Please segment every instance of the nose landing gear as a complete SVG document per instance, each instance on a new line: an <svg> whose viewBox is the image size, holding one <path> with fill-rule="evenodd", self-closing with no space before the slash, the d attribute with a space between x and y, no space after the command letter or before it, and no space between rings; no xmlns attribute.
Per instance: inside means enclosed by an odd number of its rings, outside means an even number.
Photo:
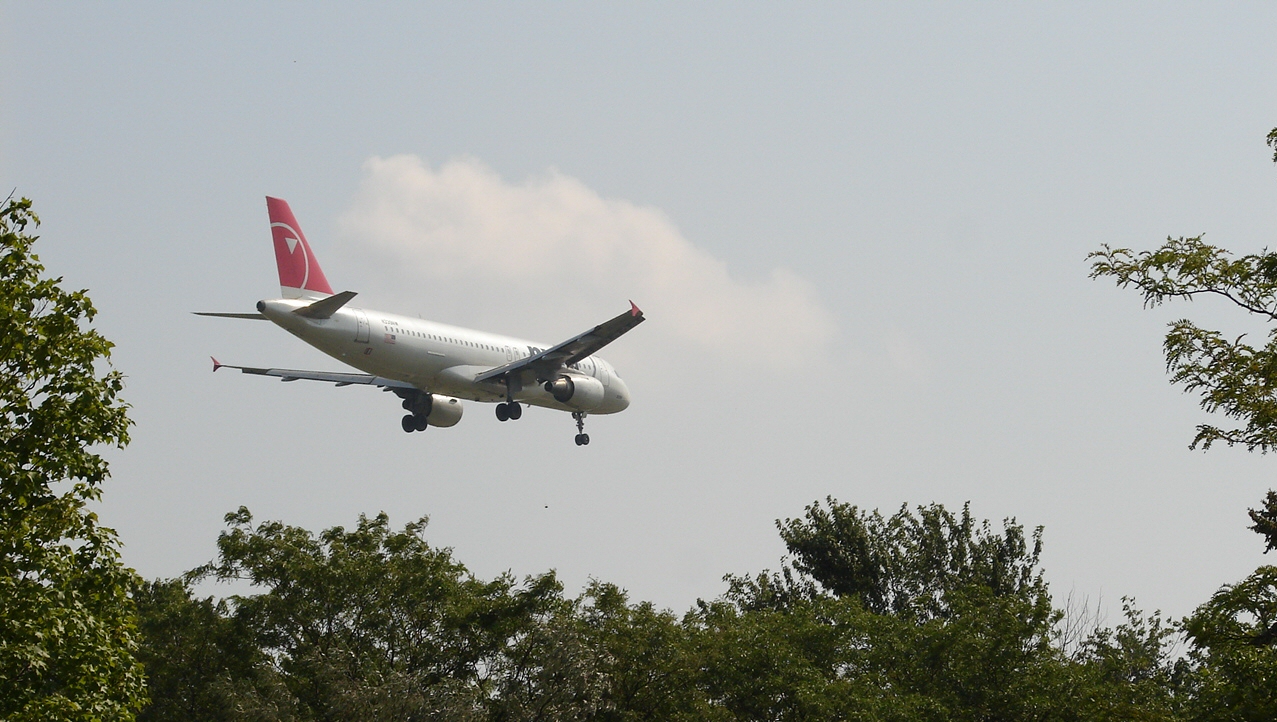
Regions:
<svg viewBox="0 0 1277 722"><path fill-rule="evenodd" d="M572 416L576 422L578 432L574 439L577 446L589 445L589 435L584 432L584 420L587 415L583 412L573 412Z"/></svg>

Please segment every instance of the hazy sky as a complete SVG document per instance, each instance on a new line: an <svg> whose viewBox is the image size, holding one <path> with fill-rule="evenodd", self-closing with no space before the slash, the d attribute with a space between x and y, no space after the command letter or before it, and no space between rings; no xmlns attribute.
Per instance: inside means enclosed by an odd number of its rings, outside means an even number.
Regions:
<svg viewBox="0 0 1277 722"><path fill-rule="evenodd" d="M1265 327L1208 301L1142 311L1137 294L1087 279L1086 253L1103 243L1149 249L1169 235L1196 235L1244 253L1273 243L1277 171L1263 137L1277 122L1277 6L1270 3L492 4L76 4L0 2L0 185L32 198L44 221L38 251L51 272L91 291L133 407L133 444L114 458L100 515L123 536L125 560L146 577L171 576L211 559L224 514L245 504L258 516L319 529L385 509L397 526L429 514L428 537L483 576L559 571L571 594L594 576L678 611L723 591L721 575L776 568L784 551L772 522L826 496L891 513L903 503L971 504L975 516L1045 526L1045 563L1053 590L1182 614L1266 560L1244 514L1274 483L1277 460L1236 450L1187 451L1196 424L1206 420L1193 398L1166 383L1160 345L1166 322L1187 315L1237 333ZM636 398L625 414L589 419L590 447L576 448L569 415L532 408L519 423L498 424L489 405L469 404L460 426L404 435L396 398L367 389L210 373L209 354L229 363L336 370L340 366L270 324L192 317L189 311L245 311L279 293L263 196L289 200L334 288L359 291L361 304L555 343L623 310L633 297L650 320L606 350Z"/></svg>

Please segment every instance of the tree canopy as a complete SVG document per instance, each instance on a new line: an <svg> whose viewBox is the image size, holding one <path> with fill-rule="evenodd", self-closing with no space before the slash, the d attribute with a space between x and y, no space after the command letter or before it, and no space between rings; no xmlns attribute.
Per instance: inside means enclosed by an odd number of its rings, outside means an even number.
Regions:
<svg viewBox="0 0 1277 722"><path fill-rule="evenodd" d="M793 556L783 573L729 578L729 592L699 604L682 616L629 600L624 590L596 580L577 598L567 598L553 574L479 581L447 551L426 543L424 518L393 530L384 514L317 533L275 522L256 522L245 508L228 515L215 560L180 580L147 583L138 594L153 703L142 715L147 720L347 720L372 718L506 720L976 720L989 719L1071 720L1128 717L1180 719L1175 695L1184 687L1170 654L1173 632L1158 616L1145 617L1130 607L1127 621L1112 629L1086 629L1075 653L1053 642L1061 613L1052 607L1038 562L1042 541L1012 521L995 526L937 505L901 509L889 518L829 499L809 506L804 517L777 522ZM195 598L187 583L208 578L248 581L254 592L219 600ZM843 561L819 567L815 548ZM865 593L865 577L890 593Z"/></svg>
<svg viewBox="0 0 1277 722"><path fill-rule="evenodd" d="M37 237L29 233L39 222L28 200L9 200L0 212L0 401L4 407L0 419L0 718L11 720L65 720L129 719L144 700L142 669L133 657L137 637L128 593L133 584L133 573L120 563L117 539L85 505L99 497L109 466L93 448L102 445L124 446L128 442L126 406L116 397L124 385L121 374L108 368L111 343L89 327L96 312L86 292L63 290L60 278L47 278L32 248Z"/></svg>
<svg viewBox="0 0 1277 722"><path fill-rule="evenodd" d="M1224 428L1209 424L1200 424L1190 447L1208 449L1217 441L1267 453L1277 447L1277 327L1268 331L1266 343L1257 347L1245 341L1245 335L1230 339L1217 330L1203 329L1187 318L1172 322L1163 344L1167 367L1173 383L1182 384L1186 392L1199 392L1203 409L1240 421L1240 427ZM1089 255L1092 278L1110 277L1122 288L1133 286L1142 294L1146 308L1177 299L1186 300L1207 296L1223 298L1240 309L1267 322L1277 321L1277 253L1267 251L1235 257L1228 250L1209 244L1201 236L1170 238L1158 249L1140 252L1105 245ZM1277 127L1266 137L1277 163Z"/></svg>
<svg viewBox="0 0 1277 722"><path fill-rule="evenodd" d="M1191 647L1177 679L1190 719L1267 720L1277 718L1277 568L1263 565L1241 582L1223 587L1181 624ZM1189 448L1209 449L1216 441L1266 453L1277 448L1277 327L1270 327L1264 345L1251 345L1243 335L1230 338L1219 331L1203 328L1186 318L1171 323L1163 345L1171 381L1201 395L1202 408L1238 422L1234 427L1200 424ZM1121 287L1135 286L1148 306L1206 296L1218 297L1266 323L1277 321L1277 253L1266 250L1238 257L1197 237L1170 238L1156 250L1139 252L1106 246L1089 255L1092 278L1111 277ZM1250 509L1251 529L1266 538L1265 553L1277 548L1277 492L1269 490L1260 509ZM1275 127L1266 138L1277 163L1277 131Z"/></svg>

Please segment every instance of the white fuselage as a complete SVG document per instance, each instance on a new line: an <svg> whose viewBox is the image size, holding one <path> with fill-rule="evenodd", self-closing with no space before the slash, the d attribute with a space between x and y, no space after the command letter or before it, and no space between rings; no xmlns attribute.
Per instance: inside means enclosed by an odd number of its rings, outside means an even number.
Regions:
<svg viewBox="0 0 1277 722"><path fill-rule="evenodd" d="M501 402L507 399L506 385L496 382L476 383L476 375L544 350L543 344L380 311L343 307L327 319L310 318L293 313L313 300L300 298L259 301L258 310L268 319L328 355L365 373L409 383L422 391L481 402ZM571 372L596 378L607 391L601 403L588 411L592 414L609 414L625 410L630 402L629 390L609 363L593 355L572 366ZM512 394L515 401L565 411L577 411L577 407L559 402L539 384L529 384Z"/></svg>

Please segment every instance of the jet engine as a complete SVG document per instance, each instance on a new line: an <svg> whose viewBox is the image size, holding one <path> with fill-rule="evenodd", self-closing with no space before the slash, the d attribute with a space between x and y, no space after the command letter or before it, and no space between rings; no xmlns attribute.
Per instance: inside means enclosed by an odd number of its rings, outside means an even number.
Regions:
<svg viewBox="0 0 1277 722"><path fill-rule="evenodd" d="M439 395L433 395L432 409L427 417L427 423L432 426L439 427L453 427L461 420L463 413L463 405L458 399Z"/></svg>
<svg viewBox="0 0 1277 722"><path fill-rule="evenodd" d="M464 407L458 399L440 395L418 392L412 397L404 400L403 408L419 418L425 417L427 424L438 427L450 427L456 425L462 417Z"/></svg>
<svg viewBox="0 0 1277 722"><path fill-rule="evenodd" d="M597 379L591 376L563 374L545 384L544 388L558 402L583 410L591 410L601 405L605 397L606 392L602 383Z"/></svg>

